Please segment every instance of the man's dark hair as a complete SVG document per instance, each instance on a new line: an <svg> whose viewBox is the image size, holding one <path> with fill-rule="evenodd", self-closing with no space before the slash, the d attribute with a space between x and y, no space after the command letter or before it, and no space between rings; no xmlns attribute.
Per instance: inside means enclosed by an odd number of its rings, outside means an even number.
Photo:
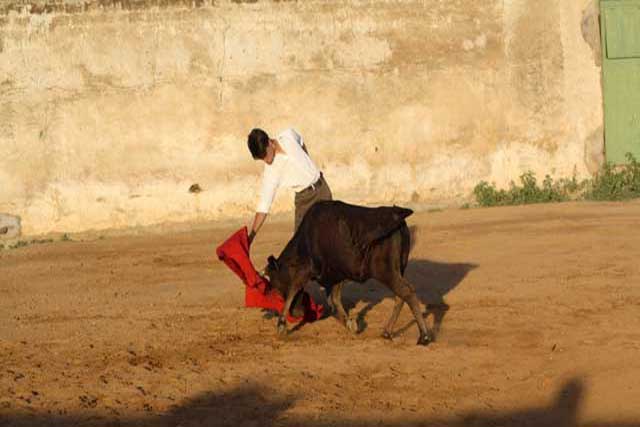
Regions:
<svg viewBox="0 0 640 427"><path fill-rule="evenodd" d="M267 133L263 130L258 128L254 128L251 132L248 137L248 141L247 141L249 149L254 159L264 159L269 142L269 137Z"/></svg>

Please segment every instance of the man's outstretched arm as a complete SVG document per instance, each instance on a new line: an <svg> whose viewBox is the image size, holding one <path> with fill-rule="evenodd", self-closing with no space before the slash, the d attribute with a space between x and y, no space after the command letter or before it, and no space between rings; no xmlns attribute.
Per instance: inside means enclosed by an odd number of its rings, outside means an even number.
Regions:
<svg viewBox="0 0 640 427"><path fill-rule="evenodd" d="M252 242L258 232L262 226L267 216L267 213L260 212L256 212L251 229L251 230L248 237L249 237L249 244L250 246Z"/></svg>

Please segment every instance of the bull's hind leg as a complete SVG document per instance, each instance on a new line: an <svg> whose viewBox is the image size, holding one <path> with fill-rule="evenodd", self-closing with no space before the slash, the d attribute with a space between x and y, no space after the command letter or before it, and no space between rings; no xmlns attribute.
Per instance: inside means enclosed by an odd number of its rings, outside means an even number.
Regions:
<svg viewBox="0 0 640 427"><path fill-rule="evenodd" d="M383 334L383 338L391 340L393 337L393 328L398 318L402 308L405 302L401 297L397 296L395 298L395 305L392 313L384 329Z"/></svg>
<svg viewBox="0 0 640 427"><path fill-rule="evenodd" d="M336 310L336 316L340 322L350 331L354 333L358 333L358 326L356 321L349 318L347 313L343 306L342 301L342 288L348 282L344 281L334 286L330 297L332 303Z"/></svg>
<svg viewBox="0 0 640 427"><path fill-rule="evenodd" d="M412 284L402 277L400 276L395 278L390 288L394 291L394 293L409 305L420 330L420 336L417 343L419 345L428 345L432 340L427 328L420 308L420 304L415 292L415 289ZM396 308L394 308L394 313L392 313L392 319L398 304L396 301ZM399 314L400 309L398 309Z"/></svg>

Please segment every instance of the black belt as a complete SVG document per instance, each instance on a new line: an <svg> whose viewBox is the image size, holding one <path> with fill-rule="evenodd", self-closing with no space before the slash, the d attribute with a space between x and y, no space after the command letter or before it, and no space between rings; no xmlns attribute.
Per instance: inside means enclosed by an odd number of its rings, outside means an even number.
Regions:
<svg viewBox="0 0 640 427"><path fill-rule="evenodd" d="M323 175L321 171L319 178L313 183L304 189L298 192L298 194L301 194L310 191L314 190L322 185L323 177Z"/></svg>

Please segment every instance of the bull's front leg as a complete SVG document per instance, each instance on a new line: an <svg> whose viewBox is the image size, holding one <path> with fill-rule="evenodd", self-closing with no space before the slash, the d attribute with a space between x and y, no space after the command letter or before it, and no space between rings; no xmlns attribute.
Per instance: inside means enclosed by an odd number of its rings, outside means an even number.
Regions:
<svg viewBox="0 0 640 427"><path fill-rule="evenodd" d="M331 292L331 301L336 311L336 316L340 323L347 328L350 332L354 333L358 333L358 324L356 320L349 317L342 303L342 290L347 281L342 281L333 287L333 289Z"/></svg>
<svg viewBox="0 0 640 427"><path fill-rule="evenodd" d="M277 326L277 331L278 335L282 336L286 334L287 330L287 322L286 317L290 310L291 305L296 294L296 290L290 287L286 297L285 304L283 310L278 319Z"/></svg>

